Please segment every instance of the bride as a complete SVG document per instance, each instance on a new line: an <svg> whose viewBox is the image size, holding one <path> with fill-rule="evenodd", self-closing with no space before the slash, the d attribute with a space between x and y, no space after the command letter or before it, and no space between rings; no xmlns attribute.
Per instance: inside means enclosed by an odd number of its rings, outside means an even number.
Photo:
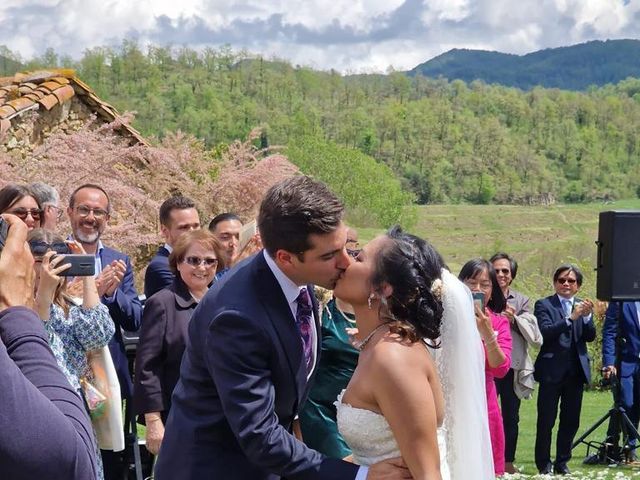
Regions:
<svg viewBox="0 0 640 480"><path fill-rule="evenodd" d="M446 268L440 255L425 241L394 228L387 234L376 238L366 246L336 285L335 295L353 306L361 339L358 365L350 382L336 403L339 429L352 451L354 462L366 466L401 454L414 479L462 480L467 478L493 479L493 469L486 410L484 379L484 359L469 292Z"/></svg>

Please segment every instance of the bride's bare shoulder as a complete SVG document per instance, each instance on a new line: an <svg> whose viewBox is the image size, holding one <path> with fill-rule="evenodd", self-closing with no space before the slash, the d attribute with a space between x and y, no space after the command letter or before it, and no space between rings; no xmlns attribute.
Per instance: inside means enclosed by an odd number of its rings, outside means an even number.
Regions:
<svg viewBox="0 0 640 480"><path fill-rule="evenodd" d="M430 356L426 350L425 345L421 342L411 342L396 335L391 334L386 336L377 343L370 353L367 363L377 367L378 371L385 372L388 374L396 370L405 374L410 371L416 373L420 371L427 373L433 363Z"/></svg>

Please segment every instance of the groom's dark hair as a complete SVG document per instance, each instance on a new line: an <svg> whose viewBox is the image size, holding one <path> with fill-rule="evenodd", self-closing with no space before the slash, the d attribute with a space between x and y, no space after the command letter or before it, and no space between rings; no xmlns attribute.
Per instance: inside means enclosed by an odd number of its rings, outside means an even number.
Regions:
<svg viewBox="0 0 640 480"><path fill-rule="evenodd" d="M323 183L306 176L298 175L277 183L268 190L261 203L257 221L262 243L267 252L273 257L276 251L281 249L298 255L302 262L302 253L312 247L309 238L309 234L327 234L333 232L341 223L344 211L344 205L332 191Z"/></svg>

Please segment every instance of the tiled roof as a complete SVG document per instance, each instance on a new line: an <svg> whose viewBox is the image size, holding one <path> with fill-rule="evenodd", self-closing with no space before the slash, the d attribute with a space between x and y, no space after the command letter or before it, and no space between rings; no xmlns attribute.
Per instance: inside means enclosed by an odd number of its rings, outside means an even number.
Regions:
<svg viewBox="0 0 640 480"><path fill-rule="evenodd" d="M11 126L11 119L31 110L50 110L58 104L63 104L75 96L85 103L94 112L109 123L121 117L114 107L98 98L92 89L78 78L73 70L63 69L56 69L22 73L18 73L12 77L0 77L0 139ZM124 135L130 135L136 142L147 145L147 142L135 128L123 123L122 127Z"/></svg>

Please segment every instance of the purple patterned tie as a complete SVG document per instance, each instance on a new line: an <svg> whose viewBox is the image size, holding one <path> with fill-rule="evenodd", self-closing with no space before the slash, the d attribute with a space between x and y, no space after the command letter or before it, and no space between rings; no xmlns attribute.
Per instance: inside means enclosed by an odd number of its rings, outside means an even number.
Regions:
<svg viewBox="0 0 640 480"><path fill-rule="evenodd" d="M307 375L309 374L312 368L313 359L312 350L312 330L313 315L311 301L306 288L302 288L297 299L296 324L301 337L303 349Z"/></svg>

